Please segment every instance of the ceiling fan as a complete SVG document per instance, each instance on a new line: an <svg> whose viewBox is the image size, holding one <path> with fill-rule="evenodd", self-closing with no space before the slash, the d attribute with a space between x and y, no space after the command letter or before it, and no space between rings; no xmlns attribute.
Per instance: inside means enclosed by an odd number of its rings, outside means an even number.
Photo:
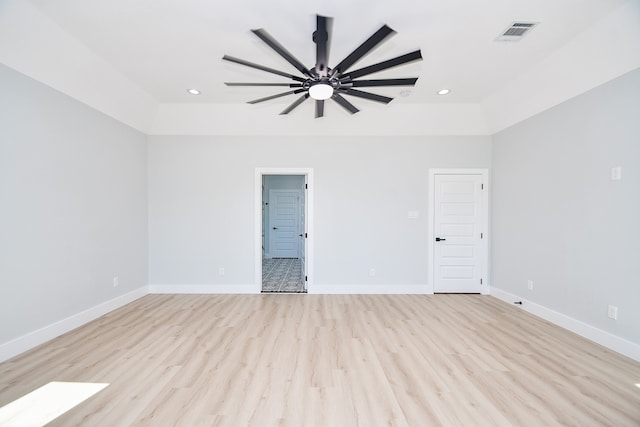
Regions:
<svg viewBox="0 0 640 427"><path fill-rule="evenodd" d="M316 62L315 67L308 69L288 51L263 29L250 30L265 43L298 70L302 77L230 56L224 55L224 60L292 79L293 83L242 83L224 82L228 86L282 86L291 88L292 90L250 101L250 105L289 95L303 94L279 114L284 115L289 113L309 98L315 99L315 118L324 117L324 100L331 99L352 114L360 111L341 95L348 95L386 104L390 102L393 98L355 89L359 87L414 86L418 78L408 78L365 80L357 80L358 78L397 66L423 59L419 50L349 72L352 66L396 31L386 25L382 27L333 68L328 67L328 61L332 18L317 15L317 28L311 39L316 45Z"/></svg>

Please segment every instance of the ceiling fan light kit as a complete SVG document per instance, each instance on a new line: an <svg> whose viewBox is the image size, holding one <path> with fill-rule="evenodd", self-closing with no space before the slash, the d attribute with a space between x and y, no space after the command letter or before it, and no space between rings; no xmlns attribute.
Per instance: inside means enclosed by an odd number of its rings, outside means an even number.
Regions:
<svg viewBox="0 0 640 427"><path fill-rule="evenodd" d="M323 81L321 81L310 84L308 91L311 98L315 100L324 100L328 99L332 97L334 92L332 85L327 80Z"/></svg>
<svg viewBox="0 0 640 427"><path fill-rule="evenodd" d="M390 102L393 98L355 89L357 87L414 86L418 78L379 79L375 80L357 80L358 78L422 59L420 50L415 51L353 71L348 71L351 67L396 32L386 25L382 27L333 68L328 67L328 56L330 41L329 29L333 18L317 15L317 28L311 37L316 46L316 62L315 67L308 69L279 43L263 29L252 30L260 39L293 66L300 75L296 75L230 56L225 54L222 59L231 62L288 78L292 82L284 83L246 83L226 82L226 86L276 86L287 87L294 89L247 102L253 104L291 95L301 95L280 114L286 115L309 98L315 100L315 118L324 117L324 101L330 99L352 114L360 111L353 104L343 97L343 95L352 96L386 104Z"/></svg>

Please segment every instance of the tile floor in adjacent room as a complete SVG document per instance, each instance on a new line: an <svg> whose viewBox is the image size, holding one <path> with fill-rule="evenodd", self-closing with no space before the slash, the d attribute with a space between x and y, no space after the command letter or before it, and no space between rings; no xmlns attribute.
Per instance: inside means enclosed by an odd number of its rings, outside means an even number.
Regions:
<svg viewBox="0 0 640 427"><path fill-rule="evenodd" d="M269 259L263 259L262 276L262 292L271 293L271 292L286 293L302 293L306 292L302 270L302 261L298 258L273 258Z"/></svg>

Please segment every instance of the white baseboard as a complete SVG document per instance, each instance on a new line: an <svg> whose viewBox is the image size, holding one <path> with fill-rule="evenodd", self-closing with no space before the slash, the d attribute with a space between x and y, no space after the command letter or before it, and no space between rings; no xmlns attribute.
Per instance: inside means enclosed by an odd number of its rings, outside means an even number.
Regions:
<svg viewBox="0 0 640 427"><path fill-rule="evenodd" d="M61 320L8 342L0 345L0 363L35 347L61 335L79 327L131 302L148 294L148 288L145 286L135 290Z"/></svg>
<svg viewBox="0 0 640 427"><path fill-rule="evenodd" d="M311 294L429 294L433 293L430 287L424 284L412 285L372 285L368 284L360 285L320 285L314 284L309 286L308 293ZM241 285L237 284L225 285L199 284L187 284L153 285L149 285L149 294L259 294L262 290L254 284L245 284Z"/></svg>
<svg viewBox="0 0 640 427"><path fill-rule="evenodd" d="M150 284L149 287L149 293L152 294L255 294L260 293L260 288L256 288L256 284L251 284L247 285L243 284L231 284L227 285L207 284L181 284L159 285Z"/></svg>
<svg viewBox="0 0 640 427"><path fill-rule="evenodd" d="M313 286L309 286L308 293L313 294L432 294L432 288L425 284L406 284L384 285L374 285L370 284L354 285L339 285L313 284Z"/></svg>
<svg viewBox="0 0 640 427"><path fill-rule="evenodd" d="M491 290L491 295L510 304L516 301L522 301L522 305L516 306L528 312L544 319L552 323L575 333L623 355L640 362L640 345L629 341L578 320L502 290L492 287Z"/></svg>

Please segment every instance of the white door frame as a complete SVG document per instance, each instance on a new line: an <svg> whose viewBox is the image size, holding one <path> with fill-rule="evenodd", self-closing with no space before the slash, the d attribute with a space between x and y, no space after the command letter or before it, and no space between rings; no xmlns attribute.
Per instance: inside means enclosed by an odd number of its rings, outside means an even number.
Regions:
<svg viewBox="0 0 640 427"><path fill-rule="evenodd" d="M314 200L313 193L314 188L313 183L313 168L255 168L254 203L254 234L255 238L254 253L254 279L255 293L261 293L262 289L262 195L263 175L305 175L308 188L306 192L305 202L307 211L307 215L305 218L305 224L308 236L307 239L307 250L305 254L307 279L306 286L308 294L312 292L313 284L313 240L314 236L313 223Z"/></svg>
<svg viewBox="0 0 640 427"><path fill-rule="evenodd" d="M435 176L440 174L457 175L466 175L473 174L482 176L484 185L482 196L483 211L482 216L482 229L485 230L481 245L482 252L481 261L481 266L483 281L481 289L481 294L486 295L490 294L489 242L490 238L489 222L489 193L490 189L489 180L489 169L481 168L483 169L429 169L429 202L430 204L428 222L429 226L427 235L429 255L428 260L429 282L429 293L433 294L435 282L435 236L434 232L435 210Z"/></svg>

